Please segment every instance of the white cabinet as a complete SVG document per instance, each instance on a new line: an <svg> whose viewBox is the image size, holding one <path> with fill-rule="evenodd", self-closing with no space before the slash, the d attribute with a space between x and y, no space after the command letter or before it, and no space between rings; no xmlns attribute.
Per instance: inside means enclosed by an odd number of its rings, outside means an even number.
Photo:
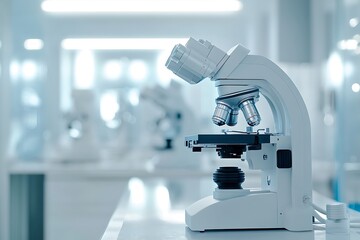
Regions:
<svg viewBox="0 0 360 240"><path fill-rule="evenodd" d="M127 187L127 179L113 176L95 175L87 175L55 174L47 173L45 180L45 240L83 240L100 239L105 228L122 194Z"/></svg>

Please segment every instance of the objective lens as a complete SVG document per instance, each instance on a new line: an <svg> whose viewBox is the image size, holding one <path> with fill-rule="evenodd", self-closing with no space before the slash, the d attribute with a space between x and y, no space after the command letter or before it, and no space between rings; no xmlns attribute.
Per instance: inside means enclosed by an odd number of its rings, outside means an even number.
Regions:
<svg viewBox="0 0 360 240"><path fill-rule="evenodd" d="M248 124L248 125L253 126L255 126L259 124L261 120L261 118L258 112L253 99L250 99L245 101L240 104L240 109L241 109Z"/></svg>
<svg viewBox="0 0 360 240"><path fill-rule="evenodd" d="M229 114L228 120L226 124L229 126L235 126L237 124L238 112L237 110L233 110L232 112L231 110L230 116Z"/></svg>
<svg viewBox="0 0 360 240"><path fill-rule="evenodd" d="M225 124L226 123L230 113L232 111L231 108L226 105L222 104L223 103L218 103L215 109L212 119L213 123L219 126L221 126Z"/></svg>

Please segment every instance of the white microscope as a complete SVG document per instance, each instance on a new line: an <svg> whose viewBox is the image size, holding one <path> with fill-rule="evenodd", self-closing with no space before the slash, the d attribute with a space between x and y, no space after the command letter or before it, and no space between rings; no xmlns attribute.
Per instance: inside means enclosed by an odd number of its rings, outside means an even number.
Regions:
<svg viewBox="0 0 360 240"><path fill-rule="evenodd" d="M153 124L155 127L152 132L148 131L151 134L149 139L153 148L155 150L153 159L157 166L157 168L170 168L174 167L179 168L189 168L200 167L200 161L195 161L194 156L191 152L184 153L182 146L183 146L183 140L186 135L194 132L198 125L198 119L195 118L193 113L186 103L182 93L181 84L174 80L171 80L170 84L166 88L158 85L151 87L147 87L142 90L140 95L142 99L153 103L159 111L160 118L157 113L155 120L156 124ZM148 112L147 114L147 119L152 119Z"/></svg>
<svg viewBox="0 0 360 240"><path fill-rule="evenodd" d="M196 202L186 209L186 223L189 228L194 231L229 229L279 229L283 228L293 231L309 231L313 229L313 220L311 166L311 142L310 122L307 110L301 95L289 77L274 63L262 56L248 55L249 50L238 44L226 53L207 41L190 38L185 46L179 44L175 46L166 64L169 69L189 83L196 84L208 77L215 82L219 96L216 100L217 105L212 119L215 124L233 126L237 124L238 110L242 111L249 126L256 126L262 121L255 105L261 93L266 99L272 111L275 124L275 132L264 131L260 129L255 132L234 132L230 134L200 134L186 138L186 146L195 151L200 151L204 148L215 148L221 158L241 158L244 152L250 169L256 169L261 170L262 185L261 189L242 189L241 184L245 178L244 173L237 167L221 167L214 173L213 178L218 185L213 194Z"/></svg>
<svg viewBox="0 0 360 240"><path fill-rule="evenodd" d="M159 132L163 141L161 144L163 146L156 146L155 148L159 150L170 150L176 147L177 144L175 143L179 137L180 133L184 131L183 129L184 117L184 112L189 112L188 108L187 108L181 95L181 85L173 80L172 80L167 88L164 88L160 86L156 86L151 88L149 87L144 88L141 92L141 98L153 102L159 109L163 111L163 116L157 119L156 124L157 132Z"/></svg>
<svg viewBox="0 0 360 240"><path fill-rule="evenodd" d="M71 110L65 113L66 128L58 140L47 152L47 157L50 161L61 162L81 162L98 161L100 158L100 151L99 144L96 137L95 118L94 109L96 109L94 101L95 97L93 91L88 89L72 89L72 106Z"/></svg>

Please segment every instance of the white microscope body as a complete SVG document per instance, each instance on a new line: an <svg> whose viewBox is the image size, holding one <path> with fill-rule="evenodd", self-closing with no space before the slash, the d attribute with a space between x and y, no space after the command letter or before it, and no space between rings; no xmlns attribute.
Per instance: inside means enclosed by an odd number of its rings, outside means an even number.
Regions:
<svg viewBox="0 0 360 240"><path fill-rule="evenodd" d="M186 224L192 231L200 231L216 229L270 229L283 228L293 231L309 231L313 229L312 220L311 142L310 122L306 107L300 94L292 81L279 67L265 57L253 55L248 55L249 50L239 45L235 46L227 53L214 46L210 42L202 40L197 41L190 38L186 46L176 45L165 65L176 74L188 82L195 84L208 77L215 81L219 96L216 100L217 105L212 121L217 125L225 125L234 126L237 122L238 109L242 110L245 118L250 126L258 125L261 119L255 105L260 93L266 98L272 111L275 125L275 133L264 133L258 132L235 134L198 135L186 138L186 145L195 151L199 151L203 148L216 148L222 158L241 158L242 152L247 152L246 159L251 169L261 170L262 186L260 190L241 189L241 182L244 181L243 173L231 173L240 176L236 187L223 186L219 183L212 196L207 197L196 202L186 209ZM227 177L226 173L218 175L228 169L219 169L214 175L215 182Z"/></svg>
<svg viewBox="0 0 360 240"><path fill-rule="evenodd" d="M186 118L189 111L181 95L181 85L173 80L170 83L169 87L165 88L159 86L151 87L153 88L148 87L143 89L140 96L144 99L150 101L162 111L163 113L162 117L159 117L156 122L156 130L161 136L163 142L161 144L164 146L156 146L157 149L162 150L169 150L174 148L174 142L177 142L180 134L184 131L184 114Z"/></svg>
<svg viewBox="0 0 360 240"><path fill-rule="evenodd" d="M157 164L157 168L169 168L174 167L191 168L199 166L199 161L194 160L194 155L189 152L184 154L183 149L183 140L186 135L195 131L198 120L195 118L193 113L186 103L182 95L181 84L173 80L172 80L167 88L159 86L144 88L141 92L141 98L151 102L161 111L160 117L156 117L156 123L155 127L151 133L150 141L153 149L157 151L153 152L156 154L153 158ZM161 137L158 140L157 137Z"/></svg>
<svg viewBox="0 0 360 240"><path fill-rule="evenodd" d="M55 145L49 150L48 157L51 161L60 162L81 162L98 161L100 158L100 151L99 144L96 137L95 124L95 115L94 113L95 105L94 101L95 97L93 91L88 89L72 89L72 109L64 114L65 116L66 128Z"/></svg>

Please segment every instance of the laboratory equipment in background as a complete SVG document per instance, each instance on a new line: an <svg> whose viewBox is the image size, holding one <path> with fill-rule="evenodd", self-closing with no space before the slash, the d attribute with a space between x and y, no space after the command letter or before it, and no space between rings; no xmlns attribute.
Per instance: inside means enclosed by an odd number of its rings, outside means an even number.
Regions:
<svg viewBox="0 0 360 240"><path fill-rule="evenodd" d="M334 32L328 40L327 45L331 47L328 55L326 83L324 83L325 93L327 97L325 104L324 118L324 122L329 129L326 130L333 134L333 153L335 161L333 163L336 167L336 173L333 182L333 196L336 200L347 203L350 207L360 212L360 190L359 186L360 172L360 147L359 149L360 135L356 133L360 132L360 112L359 108L360 96L360 74L359 70L360 58L360 1L342 1L338 0L333 15L334 20L332 21L330 26Z"/></svg>
<svg viewBox="0 0 360 240"><path fill-rule="evenodd" d="M152 158L156 167L177 167L175 168L186 167L184 168L199 166L199 161L196 161L193 154L184 153L183 148L183 141L184 137L198 129L199 123L191 109L187 104L182 94L182 85L175 80L171 80L168 86L164 87L158 84L151 87L144 87L141 92L140 97L140 108L146 107L147 109L141 112L145 115L139 118L147 121L141 125L146 128L146 131L144 130L142 135L145 140L146 148L151 148ZM146 102L150 102L152 106L141 104Z"/></svg>
<svg viewBox="0 0 360 240"><path fill-rule="evenodd" d="M184 133L184 128L189 128L190 126L184 125L185 120L190 118L191 112L188 107L187 107L181 94L181 85L175 81L172 80L167 88L157 85L153 87L146 87L142 90L141 95L141 99L150 101L161 110L161 114L157 118L154 124L154 135L158 135L160 138L158 143L155 136L154 140L154 148L158 150L170 150L179 147L178 143L183 141L179 136L183 131ZM183 118L185 114L186 119Z"/></svg>
<svg viewBox="0 0 360 240"><path fill-rule="evenodd" d="M96 161L100 159L100 145L97 139L95 125L95 121L96 115L94 110L97 109L94 102L94 94L92 90L88 89L73 89L71 94L72 98L72 108L68 112L64 112L63 117L63 127L61 136L56 143L47 150L46 159L51 161L68 162L81 162Z"/></svg>
<svg viewBox="0 0 360 240"><path fill-rule="evenodd" d="M100 130L103 136L102 137L104 142L103 147L102 159L108 161L115 161L124 160L128 154L132 151L135 139L134 128L137 122L136 113L136 105L138 102L139 96L138 89L134 87L120 87L122 88L107 89L99 93L100 97L100 113L102 121Z"/></svg>
<svg viewBox="0 0 360 240"><path fill-rule="evenodd" d="M15 61L10 64L10 75L12 79L10 93L12 103L8 106L10 106L12 118L10 128L11 133L9 139L9 145L8 156L14 160L33 161L41 161L44 147L45 118L44 109L44 101L43 101L45 93L43 85L45 67L39 59L39 56L33 57L31 52L26 54L34 58L22 61Z"/></svg>
<svg viewBox="0 0 360 240"><path fill-rule="evenodd" d="M208 77L215 82L219 96L216 100L217 105L212 120L218 126L225 125L232 126L236 125L239 109L243 114L249 126L255 126L260 123L261 118L255 104L260 95L264 96L269 103L273 114L275 129L273 133L262 129L253 130L250 128L247 132L231 131L224 134L198 134L186 138L186 145L194 151L200 151L206 148L214 148L222 159L247 159L250 169L261 170L262 189L242 189L241 185L245 178L245 173L232 162L223 164L213 175L214 180L218 185L211 196L202 199L187 208L185 220L187 225L191 230L198 231L217 229L258 229L283 228L293 231L307 231L313 229L312 218L311 147L310 122L306 107L300 94L290 78L276 65L265 57L254 55L248 55L249 50L238 44L226 53L207 41L190 38L185 46L179 44L175 46L166 64L169 69L189 83L196 84Z"/></svg>

